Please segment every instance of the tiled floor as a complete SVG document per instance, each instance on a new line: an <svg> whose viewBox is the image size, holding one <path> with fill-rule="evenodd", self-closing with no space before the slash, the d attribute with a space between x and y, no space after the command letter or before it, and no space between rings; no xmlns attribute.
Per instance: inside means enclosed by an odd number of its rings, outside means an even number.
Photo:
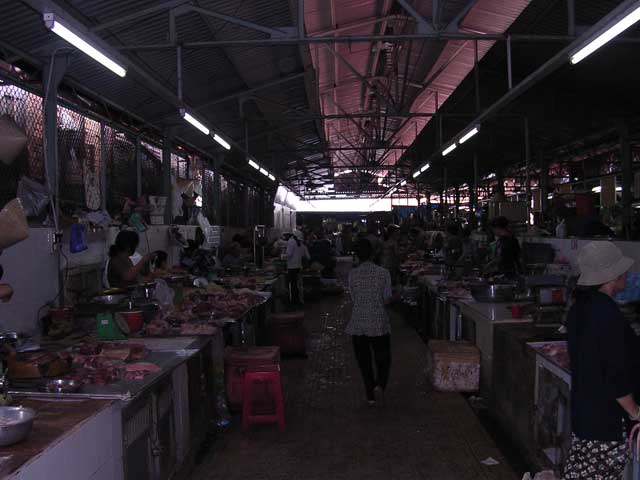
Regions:
<svg viewBox="0 0 640 480"><path fill-rule="evenodd" d="M418 335L399 318L393 318L392 346L393 364L387 395L387 406L384 410L372 409L363 404L364 395L359 374L352 354L348 337L343 333L349 309L347 297L336 297L308 306L306 313L306 324L309 331L309 358L284 360L282 365L288 430L281 435L274 426L254 427L250 433L242 433L239 427L240 419L235 417L233 426L217 443L209 457L196 469L192 479L261 480L375 479L395 480L430 479L439 480L512 479L516 477L461 395L434 393L425 380L426 347ZM486 467L480 462L490 457L501 463Z"/></svg>

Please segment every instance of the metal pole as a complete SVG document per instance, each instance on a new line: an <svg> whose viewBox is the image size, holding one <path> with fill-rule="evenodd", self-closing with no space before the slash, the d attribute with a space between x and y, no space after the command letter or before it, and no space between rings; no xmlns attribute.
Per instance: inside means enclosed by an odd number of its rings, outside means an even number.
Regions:
<svg viewBox="0 0 640 480"><path fill-rule="evenodd" d="M276 37L260 39L249 39L184 42L183 47L189 49L203 49L233 47L259 46L264 47L287 45L341 43L353 44L358 43L383 42L391 42L400 43L415 40L493 41L506 41L506 35L502 34L446 33L448 32L426 33L393 35L373 35L329 36L321 37L307 36L301 39L296 36L288 37ZM576 36L559 35L513 34L512 41L522 43L564 43L576 41ZM113 48L120 51L132 51L173 50L176 46L169 42L164 43L142 44L132 44ZM640 43L640 39L628 37L611 40L616 43Z"/></svg>
<svg viewBox="0 0 640 480"><path fill-rule="evenodd" d="M142 196L142 151L141 140L140 136L136 136L136 177L137 183L136 187L137 196L140 197Z"/></svg>
<svg viewBox="0 0 640 480"><path fill-rule="evenodd" d="M540 171L539 180L540 204L540 211L542 216L546 212L548 203L548 189L547 174L547 170L544 159L544 155L542 149L538 149L538 163Z"/></svg>
<svg viewBox="0 0 640 480"><path fill-rule="evenodd" d="M43 83L45 87L44 112L44 146L46 179L50 190L50 194L54 198L52 214L55 218L56 227L59 215L58 199L59 189L58 162L58 124L57 120L58 100L58 87L65 73L68 61L66 57L55 58L55 51L49 63L45 68L43 74Z"/></svg>
<svg viewBox="0 0 640 480"><path fill-rule="evenodd" d="M478 207L479 202L478 201L479 197L478 193L478 157L476 152L474 152L473 157L473 178L474 200L473 211L476 212Z"/></svg>
<svg viewBox="0 0 640 480"><path fill-rule="evenodd" d="M567 0L568 25L568 35L572 37L575 36L575 0Z"/></svg>
<svg viewBox="0 0 640 480"><path fill-rule="evenodd" d="M106 138L106 127L104 122L100 122L100 167L101 165L100 174L100 181L101 203L101 208L103 211L107 211L107 161Z"/></svg>
<svg viewBox="0 0 640 480"><path fill-rule="evenodd" d="M163 192L167 199L165 211L165 224L169 225L173 223L173 201L171 175L171 156L172 136L170 128L165 128L164 133L162 149L162 161L163 183Z"/></svg>
<svg viewBox="0 0 640 480"><path fill-rule="evenodd" d="M509 36L508 35L506 44L507 48L507 64L508 84L508 88L510 91L513 87L512 68L512 55L511 40L511 36Z"/></svg>
<svg viewBox="0 0 640 480"><path fill-rule="evenodd" d="M183 93L182 70L182 48L179 44L176 49L177 59L177 94L178 98L182 101L183 97Z"/></svg>
<svg viewBox="0 0 640 480"><path fill-rule="evenodd" d="M526 185L525 185L527 208L527 219L526 221L527 225L530 221L531 201L530 171L530 133L528 117L524 117L523 122L524 132L525 154L525 170L526 168L525 179Z"/></svg>
<svg viewBox="0 0 640 480"><path fill-rule="evenodd" d="M475 101L476 113L480 113L480 89L479 66L479 62L478 43L477 39L474 43L474 70L475 92Z"/></svg>
<svg viewBox="0 0 640 480"><path fill-rule="evenodd" d="M631 191L633 182L633 174L632 155L629 134L629 129L626 122L620 124L619 129L621 153L622 175L622 200L624 219L624 223L627 241L631 239L632 211L632 206L633 196Z"/></svg>
<svg viewBox="0 0 640 480"><path fill-rule="evenodd" d="M298 36L301 40L305 37L304 24L304 0L298 0L298 14L297 18Z"/></svg>

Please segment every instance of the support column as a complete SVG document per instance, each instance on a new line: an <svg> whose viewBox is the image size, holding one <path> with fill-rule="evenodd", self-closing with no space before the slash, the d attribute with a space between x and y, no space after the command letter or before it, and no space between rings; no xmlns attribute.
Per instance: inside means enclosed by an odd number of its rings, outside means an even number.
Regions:
<svg viewBox="0 0 640 480"><path fill-rule="evenodd" d="M633 182L632 155L630 142L628 124L622 123L619 127L621 154L622 178L622 205L626 239L631 240L632 211L632 203L633 199L632 186Z"/></svg>
<svg viewBox="0 0 640 480"><path fill-rule="evenodd" d="M106 128L105 124L102 120L100 123L100 163L101 167L100 172L100 182L101 204L101 209L106 212L107 209L107 198L108 194L107 187L107 160L106 135Z"/></svg>
<svg viewBox="0 0 640 480"><path fill-rule="evenodd" d="M167 198L165 213L165 224L169 225L173 223L173 201L171 175L171 157L172 137L171 128L165 128L163 137L162 160L163 186L163 193Z"/></svg>
<svg viewBox="0 0 640 480"><path fill-rule="evenodd" d="M540 202L540 210L543 217L548 208L548 195L549 191L548 180L548 168L544 158L543 150L539 149L537 154L538 160L538 164L540 171L539 180Z"/></svg>
<svg viewBox="0 0 640 480"><path fill-rule="evenodd" d="M219 156L214 156L214 196L213 200L214 204L213 208L215 220L216 225L222 225L221 218L221 181L220 177L219 170L221 163Z"/></svg>
<svg viewBox="0 0 640 480"><path fill-rule="evenodd" d="M459 191L459 187L457 185L455 188L455 219L458 220L459 218L460 197Z"/></svg>
<svg viewBox="0 0 640 480"><path fill-rule="evenodd" d="M475 103L476 113L480 113L481 106L480 97L480 89L479 66L478 42L479 41L475 40L474 45L474 70L475 92Z"/></svg>
<svg viewBox="0 0 640 480"><path fill-rule="evenodd" d="M479 197L478 190L479 187L478 182L478 157L476 152L474 152L473 157L473 196L474 200L473 205L473 210L474 214L477 211L479 203L478 201Z"/></svg>
<svg viewBox="0 0 640 480"><path fill-rule="evenodd" d="M525 153L525 180L526 184L525 187L527 207L527 217L526 222L528 225L530 221L531 203L531 196L530 173L531 156L530 139L530 135L529 122L527 116L523 120L524 133Z"/></svg>
<svg viewBox="0 0 640 480"><path fill-rule="evenodd" d="M59 215L58 200L59 187L58 170L58 139L57 116L58 99L57 92L61 81L65 74L68 63L68 57L55 57L55 54L43 71L43 82L45 90L44 109L44 147L46 175L47 182L50 189L50 193L54 199L54 210L52 214L55 218L56 227Z"/></svg>
<svg viewBox="0 0 640 480"><path fill-rule="evenodd" d="M138 198L142 197L142 151L141 140L140 136L137 136L135 145L136 151L135 156L136 154L136 193Z"/></svg>

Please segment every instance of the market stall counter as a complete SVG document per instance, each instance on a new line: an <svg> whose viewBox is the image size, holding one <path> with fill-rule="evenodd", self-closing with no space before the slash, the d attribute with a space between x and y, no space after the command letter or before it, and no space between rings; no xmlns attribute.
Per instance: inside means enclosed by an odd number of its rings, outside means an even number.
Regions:
<svg viewBox="0 0 640 480"><path fill-rule="evenodd" d="M495 327L494 360L494 397L490 406L493 416L505 432L532 465L538 465L541 469L553 467L548 461L543 461L542 451L550 445L540 448L537 443L542 428L551 428L555 439L559 440L556 429L569 418L559 418L543 413L536 401L536 389L540 384L536 382L538 368L536 358L536 352L527 345L532 342L554 342L562 340L563 336L555 326L543 326L531 324L500 324ZM548 402L554 402L559 399L558 395L549 394L546 398ZM547 408L547 414L552 411Z"/></svg>
<svg viewBox="0 0 640 480"><path fill-rule="evenodd" d="M35 398L21 398L18 404L35 410L37 416L30 435L20 443L0 448L0 477L14 480L27 480L51 478L63 478L67 480L103 479L122 478L117 472L122 469L122 457L112 447L117 444L121 434L120 424L114 420L120 413L113 400L104 400L82 399L71 401Z"/></svg>
<svg viewBox="0 0 640 480"><path fill-rule="evenodd" d="M167 479L188 468L196 450L205 437L214 415L215 402L212 369L211 339L204 337L168 339L139 339L116 342L102 342L88 339L63 351L49 354L63 357L70 353L73 368L67 375L73 377L84 383L78 392L56 393L44 392L36 385L27 386L18 382L22 386L10 392L18 404L26 398L61 404L71 404L98 399L107 399L113 402L113 414L110 421L119 424L119 432L102 448L109 449L121 462L104 478L125 479L148 478ZM141 341L144 354L132 364L119 360L133 351L140 352ZM79 435L86 440L89 436L87 427L81 425ZM69 478L95 478L88 475ZM119 376L111 377L116 370Z"/></svg>

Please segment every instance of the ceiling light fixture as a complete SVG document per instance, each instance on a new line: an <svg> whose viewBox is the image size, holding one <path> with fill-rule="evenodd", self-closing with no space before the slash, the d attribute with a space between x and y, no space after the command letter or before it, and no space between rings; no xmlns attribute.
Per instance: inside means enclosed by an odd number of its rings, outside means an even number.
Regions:
<svg viewBox="0 0 640 480"><path fill-rule="evenodd" d="M269 173L268 171L261 167L259 170L262 175L263 173L263 175L268 177Z"/></svg>
<svg viewBox="0 0 640 480"><path fill-rule="evenodd" d="M180 109L180 114L183 119L192 125L206 135L209 135L210 131L206 126L193 116L184 109Z"/></svg>
<svg viewBox="0 0 640 480"><path fill-rule="evenodd" d="M602 189L602 187L600 186L595 186L597 187L593 187L592 190L593 193L601 193Z"/></svg>
<svg viewBox="0 0 640 480"><path fill-rule="evenodd" d="M417 171L412 174L414 175L412 175L414 179L416 178L422 173L421 170L417 170Z"/></svg>
<svg viewBox="0 0 640 480"><path fill-rule="evenodd" d="M442 151L442 156L445 156L451 152L456 149L457 146L456 143L453 143Z"/></svg>
<svg viewBox="0 0 640 480"><path fill-rule="evenodd" d="M231 145L223 138L216 133L216 134L213 135L214 140L227 150L229 150L231 149Z"/></svg>
<svg viewBox="0 0 640 480"><path fill-rule="evenodd" d="M259 171L260 167L254 160L250 159L249 158L248 162L250 166Z"/></svg>
<svg viewBox="0 0 640 480"><path fill-rule="evenodd" d="M599 35L583 47L572 54L570 58L571 64L575 65L617 36L639 21L640 19L640 6L633 10L612 26Z"/></svg>
<svg viewBox="0 0 640 480"><path fill-rule="evenodd" d="M275 176L269 173L268 176L269 179L273 181L275 181Z"/></svg>
<svg viewBox="0 0 640 480"><path fill-rule="evenodd" d="M95 60L116 74L121 77L125 77L127 72L125 68L116 62L75 33L59 21L53 13L43 13L44 26L81 51Z"/></svg>
<svg viewBox="0 0 640 480"><path fill-rule="evenodd" d="M403 180L400 184L400 186L403 186L407 185L407 180Z"/></svg>
<svg viewBox="0 0 640 480"><path fill-rule="evenodd" d="M479 129L477 126L475 127L460 138L459 142L461 145L478 133Z"/></svg>
<svg viewBox="0 0 640 480"><path fill-rule="evenodd" d="M420 170L421 174L422 173L429 169L430 168L430 164L428 163L424 165Z"/></svg>

